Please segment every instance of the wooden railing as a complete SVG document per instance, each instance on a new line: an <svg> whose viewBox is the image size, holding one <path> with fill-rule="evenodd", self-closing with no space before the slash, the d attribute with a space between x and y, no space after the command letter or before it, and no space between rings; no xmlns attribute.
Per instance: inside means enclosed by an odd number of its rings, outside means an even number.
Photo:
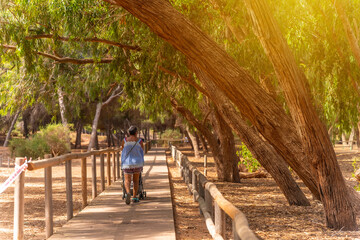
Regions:
<svg viewBox="0 0 360 240"><path fill-rule="evenodd" d="M245 215L237 208L234 205L224 198L214 183L209 182L205 176L194 167L184 154L183 154L174 146L170 145L171 152L172 156L175 161L184 180L188 187L190 193L198 203L205 220L209 232L214 239L225 239L225 225L226 227L225 214L227 214L232 220L232 234L234 240L244 239L251 240L258 239L249 227L248 222Z"/></svg>
<svg viewBox="0 0 360 240"><path fill-rule="evenodd" d="M92 200L98 195L97 184L97 179L96 164L99 155L100 163L100 170L101 192L105 190L105 155L107 156L106 161L107 170L106 173L106 185L109 186L118 179L120 179L120 148L106 148L108 149L94 150L88 152L78 153L71 153L51 158L50 155L45 156L45 159L29 162L27 170L31 171L39 169L44 169L45 173L44 181L45 187L45 220L46 238L49 238L53 233L53 211L52 188L52 167L65 162L66 189L67 221L73 217L73 198L72 183L71 162L75 159L81 159L81 170L82 208L87 207L87 157L91 157L92 185ZM24 194L25 172L24 172L15 180L14 201L14 232L13 239L24 239ZM151 147L150 142L145 142L144 148L146 154ZM24 163L24 158L16 158L15 162L20 166Z"/></svg>

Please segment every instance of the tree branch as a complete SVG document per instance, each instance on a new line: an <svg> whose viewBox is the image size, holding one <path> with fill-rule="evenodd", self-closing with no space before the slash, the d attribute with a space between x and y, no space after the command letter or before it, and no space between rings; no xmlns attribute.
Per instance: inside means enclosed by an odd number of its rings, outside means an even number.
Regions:
<svg viewBox="0 0 360 240"><path fill-rule="evenodd" d="M162 71L169 74L170 75L176 78L177 77L181 78L181 80L182 80L194 87L196 89L203 94L209 97L209 93L202 87L198 84L192 79L188 77L185 77L175 72L169 70L161 66L157 67Z"/></svg>
<svg viewBox="0 0 360 240"><path fill-rule="evenodd" d="M141 51L141 48L138 46L134 46L126 45L121 43L108 40L104 39L100 39L96 37L92 38L83 38L85 39L78 38L74 38L57 36L57 37L52 34L41 34L37 35L34 35L25 37L25 39L29 40L32 39L52 39L54 38L58 40L65 41L78 41L93 42L97 42L106 44L122 48L137 51Z"/></svg>
<svg viewBox="0 0 360 240"><path fill-rule="evenodd" d="M49 58L59 63L65 63L80 64L84 64L103 63L110 63L115 59L113 58L104 58L97 61L98 60L90 59L78 59L66 57L60 57L50 54L42 52L36 51L34 51L35 54ZM16 50L17 48L17 46L11 45L0 45L0 47L7 49Z"/></svg>
<svg viewBox="0 0 360 240"><path fill-rule="evenodd" d="M110 97L103 103L102 102L102 107L108 104L115 98L120 96L123 92L123 91L122 89L119 93L120 87L121 86L117 86L117 87L112 93Z"/></svg>

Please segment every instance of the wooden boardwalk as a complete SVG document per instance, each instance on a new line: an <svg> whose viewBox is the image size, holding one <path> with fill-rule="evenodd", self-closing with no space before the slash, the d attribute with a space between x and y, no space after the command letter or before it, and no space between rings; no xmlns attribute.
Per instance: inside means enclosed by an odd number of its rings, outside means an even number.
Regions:
<svg viewBox="0 0 360 240"><path fill-rule="evenodd" d="M134 204L126 205L122 197L122 193L121 180L114 183L94 200L76 216L68 222L51 236L51 240L60 239L85 239L89 240L96 239L158 239L175 240L175 234L173 213L167 167L166 162L165 150L158 148L152 148L145 157L145 165L143 173L144 187L147 193L146 199Z"/></svg>

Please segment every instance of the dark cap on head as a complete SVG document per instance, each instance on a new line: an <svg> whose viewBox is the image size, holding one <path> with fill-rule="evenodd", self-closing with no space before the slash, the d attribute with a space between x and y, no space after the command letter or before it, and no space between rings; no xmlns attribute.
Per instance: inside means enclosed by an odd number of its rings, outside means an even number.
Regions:
<svg viewBox="0 0 360 240"><path fill-rule="evenodd" d="M130 129L129 127L128 131L130 135L135 135L137 132L137 127L135 126L130 126Z"/></svg>

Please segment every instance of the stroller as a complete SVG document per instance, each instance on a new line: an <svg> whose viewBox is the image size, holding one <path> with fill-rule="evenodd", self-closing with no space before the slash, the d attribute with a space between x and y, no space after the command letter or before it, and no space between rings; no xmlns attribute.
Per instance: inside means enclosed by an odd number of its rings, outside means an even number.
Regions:
<svg viewBox="0 0 360 240"><path fill-rule="evenodd" d="M144 191L143 183L142 178L142 172L140 172L139 179L139 186L138 190L137 195L139 195L139 199L143 199L142 200L146 198L146 191ZM122 185L123 193L122 198L124 201L126 192L125 186L124 173L124 172L125 171L121 170L122 180ZM134 192L133 191L133 181L131 181L130 188L130 193Z"/></svg>

